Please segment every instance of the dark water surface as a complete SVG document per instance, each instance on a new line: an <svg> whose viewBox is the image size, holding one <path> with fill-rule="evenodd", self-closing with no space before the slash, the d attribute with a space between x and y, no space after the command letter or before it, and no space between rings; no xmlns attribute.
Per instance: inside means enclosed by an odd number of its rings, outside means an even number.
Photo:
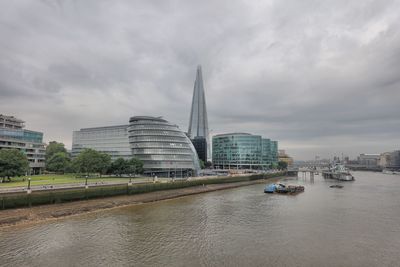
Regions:
<svg viewBox="0 0 400 267"><path fill-rule="evenodd" d="M355 172L356 181L343 183L344 189L329 188L333 181L316 176L313 182L302 177L289 181L293 183L304 184L306 188L305 192L296 196L272 195L264 194L262 184L192 196L166 201L84 215L28 227L14 227L0 230L0 265L9 266L213 266L400 266L400 176L366 172Z"/></svg>

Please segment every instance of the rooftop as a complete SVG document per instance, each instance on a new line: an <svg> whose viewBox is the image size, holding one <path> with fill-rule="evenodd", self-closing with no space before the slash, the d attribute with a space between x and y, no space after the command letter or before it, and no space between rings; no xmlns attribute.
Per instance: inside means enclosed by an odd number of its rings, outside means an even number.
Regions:
<svg viewBox="0 0 400 267"><path fill-rule="evenodd" d="M163 122L169 122L167 121L161 117L144 116L134 116L130 118L129 122L132 122L142 120L149 120Z"/></svg>
<svg viewBox="0 0 400 267"><path fill-rule="evenodd" d="M130 126L128 125L117 125L113 126L107 126L99 127L85 128L81 128L80 131L85 131L102 130L116 128L127 128Z"/></svg>
<svg viewBox="0 0 400 267"><path fill-rule="evenodd" d="M233 133L227 133L215 135L214 137L230 136L234 135L235 136L244 136L242 135L248 136L252 136L252 134L240 132L235 132Z"/></svg>

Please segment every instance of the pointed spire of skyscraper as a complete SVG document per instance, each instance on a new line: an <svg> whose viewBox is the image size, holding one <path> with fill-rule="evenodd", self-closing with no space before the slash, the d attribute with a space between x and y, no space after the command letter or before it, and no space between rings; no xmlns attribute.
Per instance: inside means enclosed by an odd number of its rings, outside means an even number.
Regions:
<svg viewBox="0 0 400 267"><path fill-rule="evenodd" d="M196 137L205 137L207 144L207 154L209 154L209 134L207 113L205 95L203 83L201 64L197 68L196 79L194 84L194 88L192 102L189 125L188 134L191 139L193 139Z"/></svg>

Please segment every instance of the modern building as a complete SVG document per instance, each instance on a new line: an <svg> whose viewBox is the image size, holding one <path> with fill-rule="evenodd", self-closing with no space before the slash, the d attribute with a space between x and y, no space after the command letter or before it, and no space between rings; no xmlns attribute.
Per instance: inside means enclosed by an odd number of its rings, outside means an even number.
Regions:
<svg viewBox="0 0 400 267"><path fill-rule="evenodd" d="M185 133L179 129L177 125L171 123L159 117L140 116L130 117L129 124L129 142L132 155L143 161L145 173L155 176L178 177L185 177L197 175L200 169L199 160L195 149L192 143Z"/></svg>
<svg viewBox="0 0 400 267"><path fill-rule="evenodd" d="M170 177L185 177L197 175L200 169L199 160L195 149L189 138L175 125L159 117L139 116L130 118L129 125L110 126L91 128L84 128L78 131L73 131L73 140L71 153L73 157L77 156L83 149L90 148L103 153L109 154L113 160L120 158L128 159L135 157L143 161L144 165L144 172L148 175Z"/></svg>
<svg viewBox="0 0 400 267"><path fill-rule="evenodd" d="M128 159L132 157L131 151L129 143L128 133L128 129L129 125L119 125L117 126L112 126L89 128L84 128L73 132L72 148L71 155L74 157L78 155L82 150L86 148L90 148L103 153L109 154L113 160L120 158Z"/></svg>
<svg viewBox="0 0 400 267"><path fill-rule="evenodd" d="M271 139L270 143L271 143L270 147L271 146L269 151L271 156L271 162L269 163L274 164L278 163L278 141L272 141Z"/></svg>
<svg viewBox="0 0 400 267"><path fill-rule="evenodd" d="M43 133L24 129L24 121L19 119L12 116L8 116L0 114L0 149L17 149L23 152L27 156L29 163L30 171L29 169L29 174L40 174L44 170L45 164L45 145L43 142Z"/></svg>
<svg viewBox="0 0 400 267"><path fill-rule="evenodd" d="M380 156L379 163L378 163L380 167L384 169L395 170L400 170L400 150L396 150L398 151L386 152L381 154Z"/></svg>
<svg viewBox="0 0 400 267"><path fill-rule="evenodd" d="M194 147L198 155L199 159L201 159L205 164L207 161L207 141L205 137L204 137L197 136L192 139L191 140Z"/></svg>
<svg viewBox="0 0 400 267"><path fill-rule="evenodd" d="M378 165L380 158L380 154L360 154L357 160L358 166L359 169L374 170L379 170L380 168L379 163Z"/></svg>
<svg viewBox="0 0 400 267"><path fill-rule="evenodd" d="M293 164L293 158L288 155L285 151L286 150L278 150L278 161L281 161L286 162L288 167L291 167Z"/></svg>
<svg viewBox="0 0 400 267"><path fill-rule="evenodd" d="M221 134L213 136L212 147L212 155L213 163L216 168L229 169L267 169L278 163L278 150L277 152L278 145L277 141L272 141L259 135L254 135L247 133L229 133L227 134Z"/></svg>
<svg viewBox="0 0 400 267"><path fill-rule="evenodd" d="M197 68L196 77L194 85L192 103L189 124L188 135L192 142L195 138L200 137L205 138L206 142L206 158L202 159L205 163L209 157L210 159L210 145L208 124L208 120L207 113L205 96L203 80L202 75L202 70L200 64ZM201 151L198 151L198 154L201 154Z"/></svg>

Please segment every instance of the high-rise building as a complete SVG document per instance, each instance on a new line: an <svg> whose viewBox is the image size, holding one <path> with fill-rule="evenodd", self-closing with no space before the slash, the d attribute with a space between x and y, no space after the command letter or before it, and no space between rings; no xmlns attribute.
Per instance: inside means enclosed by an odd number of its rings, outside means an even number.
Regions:
<svg viewBox="0 0 400 267"><path fill-rule="evenodd" d="M267 169L278 163L277 146L277 141L272 141L259 135L254 135L246 133L229 133L227 134L221 134L214 136L212 144L213 148L212 153L213 155L212 160L215 167L226 169Z"/></svg>
<svg viewBox="0 0 400 267"><path fill-rule="evenodd" d="M206 150L207 154L207 158L204 159L205 162L210 157L210 144L209 137L208 120L207 113L205 96L201 65L197 67L196 77L194 85L192 103L189 124L188 135L191 140L193 140L197 137L201 137L205 138L206 142L207 149Z"/></svg>
<svg viewBox="0 0 400 267"><path fill-rule="evenodd" d="M8 116L0 114L0 149L17 149L23 152L27 156L29 163L30 170L29 171L30 174L38 174L42 172L45 166L45 145L43 142L43 133L24 129L24 121L19 119L12 116Z"/></svg>
<svg viewBox="0 0 400 267"><path fill-rule="evenodd" d="M192 139L191 140L197 152L199 159L201 159L205 164L207 161L207 141L205 137L204 137L197 136Z"/></svg>

